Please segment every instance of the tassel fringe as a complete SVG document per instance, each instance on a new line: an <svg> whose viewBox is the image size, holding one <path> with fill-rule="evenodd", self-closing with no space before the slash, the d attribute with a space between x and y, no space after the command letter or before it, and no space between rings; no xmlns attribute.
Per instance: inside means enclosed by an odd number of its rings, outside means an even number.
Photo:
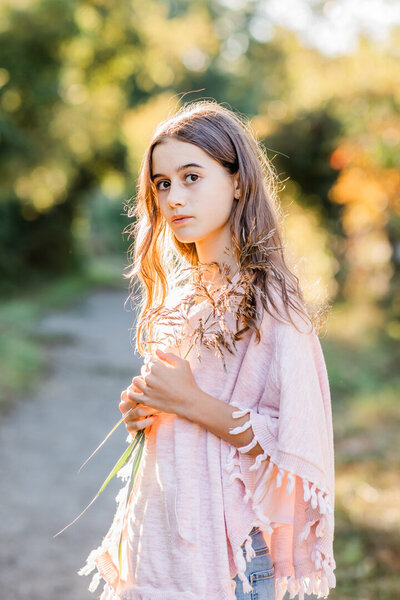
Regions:
<svg viewBox="0 0 400 600"><path fill-rule="evenodd" d="M243 555L243 551L242 547L239 547L235 555L235 563L238 568L238 577L241 579L244 593L251 592L253 589L248 579L245 574L246 568L246 561L249 563L256 554L252 546L252 540L250 535L248 535L244 543L245 547L245 556Z"/></svg>
<svg viewBox="0 0 400 600"><path fill-rule="evenodd" d="M109 584L106 584L102 593L99 599L100 600L120 600L120 596L117 595Z"/></svg>
<svg viewBox="0 0 400 600"><path fill-rule="evenodd" d="M265 451L261 454L257 455L253 463L249 468L250 472L261 470L254 487L253 493L247 488L240 470L239 452L246 453L259 442L253 434L253 440L246 446L238 447L231 446L225 467L226 472L230 473L229 484L237 479L243 482L246 492L243 500L247 503L251 499L257 519L254 525L259 526L270 534L274 533L270 519L264 514L261 504L268 490L268 482L274 478L277 489L281 487L285 476L287 476L286 494L292 494L295 484L295 474L278 466ZM282 600L287 590L290 600L298 595L299 600L304 600L305 594L326 598L329 594L329 589L336 587L336 578L333 570L337 567L334 558L326 556L318 548L315 541L311 551L311 559L315 568L311 575L296 578L294 574L281 577L275 579L275 600ZM315 533L316 539L324 537L327 524L326 515L335 512L329 498L329 493L327 489L317 488L316 483L310 481L306 478L301 478L303 485L304 501L309 502L314 510L318 508L321 517L305 524L298 538L298 544L308 540L309 546L312 542L309 538L312 526L316 524ZM245 574L246 563L241 546L234 555L235 564L238 570L238 576L242 582L244 594L253 590ZM232 415L235 419L249 413L249 419L244 425L229 430L231 434L236 434L246 430L251 427L250 408L233 411ZM250 561L254 552L249 535L245 540L246 561ZM262 463L269 463L266 467L260 470Z"/></svg>
<svg viewBox="0 0 400 600"><path fill-rule="evenodd" d="M102 578L105 580L103 591L98 600L120 600L119 596L115 594L113 587L107 581L103 575L99 572L96 561L108 551L112 547L118 547L119 542L124 520L124 515L129 485L129 481L127 481L132 470L132 462L133 458L118 471L117 475L122 481L126 482L117 494L115 498L117 506L111 526L108 532L102 541L101 545L90 552L83 567L78 571L78 575L89 575L93 570L97 569L88 587L89 591L93 592L97 589Z"/></svg>

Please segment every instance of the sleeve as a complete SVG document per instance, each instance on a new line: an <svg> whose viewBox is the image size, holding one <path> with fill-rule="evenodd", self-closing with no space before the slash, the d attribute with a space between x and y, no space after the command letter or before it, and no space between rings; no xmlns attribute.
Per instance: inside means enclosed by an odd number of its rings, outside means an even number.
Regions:
<svg viewBox="0 0 400 600"><path fill-rule="evenodd" d="M301 599L304 593L329 594L329 587L335 587L333 547L334 515L334 468L332 418L328 377L320 343L316 331L306 332L303 324L298 331L294 325L277 322L274 328L274 342L273 365L256 411L234 402L238 410L233 413L234 419L249 414L249 419L244 425L230 430L232 435L251 427L254 436L249 445L232 449L229 466L233 480L236 476L244 482L246 491L245 501L251 501L260 526L268 535L277 580L278 600L283 596L284 590L289 589L291 599L297 591ZM247 454L258 442L263 451L255 457ZM277 398L278 411L275 415L271 409L271 398Z"/></svg>

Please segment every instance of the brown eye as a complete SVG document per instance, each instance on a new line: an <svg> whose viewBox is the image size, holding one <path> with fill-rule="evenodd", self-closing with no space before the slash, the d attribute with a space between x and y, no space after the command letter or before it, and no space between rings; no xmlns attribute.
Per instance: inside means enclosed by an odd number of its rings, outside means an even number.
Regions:
<svg viewBox="0 0 400 600"><path fill-rule="evenodd" d="M156 184L156 188L161 191L165 191L165 190L160 188L160 186L159 188L160 184L165 183L169 183L164 180L162 180L160 181Z"/></svg>
<svg viewBox="0 0 400 600"><path fill-rule="evenodd" d="M189 174L187 174L185 178L190 177L194 177L198 178L199 176L197 174L191 173ZM193 180L192 183L194 183Z"/></svg>
<svg viewBox="0 0 400 600"><path fill-rule="evenodd" d="M164 191L169 188L161 188L160 185L164 183L169 183L163 179L156 184L156 189L160 191ZM186 175L185 178L186 179L189 177L193 177L197 178L193 181L192 179L191 183L194 183L199 177L198 175L193 173L190 173Z"/></svg>

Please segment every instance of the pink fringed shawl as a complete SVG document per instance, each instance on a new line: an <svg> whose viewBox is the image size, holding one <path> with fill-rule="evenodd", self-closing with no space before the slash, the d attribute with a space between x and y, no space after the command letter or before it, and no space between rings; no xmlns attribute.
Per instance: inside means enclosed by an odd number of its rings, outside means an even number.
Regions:
<svg viewBox="0 0 400 600"><path fill-rule="evenodd" d="M251 427L254 434L252 441L245 447L236 448L195 424L177 417L171 422L171 414L150 431L146 478L151 478L154 464L167 490L174 488L173 503L178 526L173 550L176 556L182 553L182 573L185 567L196 569L201 567L184 563L188 542L194 543L194 532L209 526L210 536L205 536L200 557L218 554L203 573L204 587L188 589L183 594L180 570L171 567L167 593L139 586L139 579L146 580L146 559L142 560L142 577L136 568L137 582L127 571L126 553L131 546L125 529L124 572L118 573L117 544L124 521L121 506L117 510L112 526L100 547L92 552L80 574L87 574L97 566L98 571L89 589L95 590L101 576L107 581L101 600L117 599L194 598L201 600L235 599L231 578L238 574L246 593L252 589L245 575L246 563L254 554L249 533L253 526L259 526L270 549L275 569L275 600L282 600L287 589L291 598L303 600L305 593L327 598L330 588L335 587L333 544L334 530L334 450L329 382L321 346L314 328L309 334L309 326L292 310L292 316L301 332L291 324L283 323L264 312L260 327L261 341L257 343L255 333L249 332L237 344L237 352L233 355L226 352L227 373L211 350L201 347L200 362L193 352L188 358L197 383L205 391L236 407L233 417L250 416L243 426L230 429L233 435ZM221 536L221 523L202 505L193 511L193 487L201 472L209 479L207 485L202 478L202 491L214 508L212 514L224 514L226 535ZM190 326L196 327L197 319L205 316L210 309L206 301L195 307L190 318ZM168 553L165 547L158 550L154 547L168 573ZM139 490L142 502L146 501L146 487L139 481L134 485L133 494ZM264 452L255 457L245 453L259 442ZM155 532L146 531L146 525L140 532L142 547ZM230 328L235 326L232 314L227 314L227 323ZM198 447L207 447L207 456L199 456ZM155 511L153 522L161 523L162 516ZM244 542L246 550L245 558L240 547ZM131 566L137 559L131 554ZM167 350L174 351L174 346L166 346ZM282 302L276 293L276 302Z"/></svg>
<svg viewBox="0 0 400 600"><path fill-rule="evenodd" d="M239 377L230 403L239 408L233 415L238 418L249 413L249 419L244 426L233 429L230 433L238 433L251 426L254 433L252 442L248 446L230 449L227 469L231 474L230 483L237 479L244 484L245 491L244 502L250 502L271 552L275 569L276 600L281 600L287 588L292 599L297 593L302 600L305 593L325 597L336 584L334 572L336 566L333 554L334 522L334 450L330 393L327 372L320 343L314 328L310 334L306 325L297 315L290 313L301 333L292 325L279 323L265 316L262 328L262 340L259 347L251 342L246 353L246 362L253 373L266 374L265 363L270 362L266 381L249 382ZM254 458L245 453L258 443L263 449L263 453ZM238 551L235 558L240 577L245 566ZM231 515L232 538L235 534L236 525ZM259 398L256 403L248 401L249 395ZM243 578L245 592L250 590Z"/></svg>

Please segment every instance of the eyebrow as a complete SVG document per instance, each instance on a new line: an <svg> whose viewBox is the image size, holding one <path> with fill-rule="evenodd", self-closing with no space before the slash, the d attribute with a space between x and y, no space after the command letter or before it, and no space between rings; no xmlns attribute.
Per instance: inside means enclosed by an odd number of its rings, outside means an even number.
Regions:
<svg viewBox="0 0 400 600"><path fill-rule="evenodd" d="M196 167L202 169L204 169L204 167L196 163L187 163L187 164L179 166L176 171L179 172L189 167ZM161 177L165 177L165 175L160 174L156 174L151 176L151 180L154 181L156 178Z"/></svg>

